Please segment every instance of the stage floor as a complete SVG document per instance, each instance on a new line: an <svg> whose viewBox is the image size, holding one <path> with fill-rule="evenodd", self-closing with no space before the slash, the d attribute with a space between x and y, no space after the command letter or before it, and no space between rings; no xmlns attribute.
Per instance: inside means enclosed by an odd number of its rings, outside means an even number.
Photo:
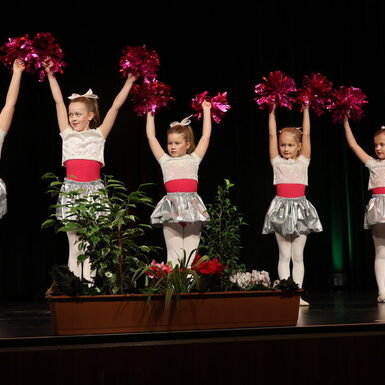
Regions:
<svg viewBox="0 0 385 385"><path fill-rule="evenodd" d="M129 379L130 384L146 384L154 382L154 372L158 383L180 384L182 377L184 385L209 384L255 383L256 378L261 382L283 382L288 385L310 384L315 385L336 384L349 385L374 383L385 354L385 304L376 303L376 293L329 292L325 293L310 293L304 298L312 304L308 307L300 307L297 326L166 332L55 336L51 325L49 308L45 301L0 301L0 367L2 371L2 384L25 385L32 378L39 378L39 383L43 385L54 382L60 384L127 384ZM191 371L191 367L199 367L199 371ZM277 372L277 356L280 364ZM172 370L166 370L172 362Z"/></svg>
<svg viewBox="0 0 385 385"><path fill-rule="evenodd" d="M297 326L291 327L265 328L255 328L259 329L286 329L295 329L298 333L298 329L333 326L362 325L368 326L373 325L385 324L385 304L378 304L376 301L376 293L327 292L329 293L312 293L307 295L306 299L310 302L310 306L300 306ZM31 300L4 300L0 302L0 341L33 337L55 337L51 324L50 313L47 302L44 300L35 301ZM161 333L146 333L149 334L158 335ZM179 333L170 333L174 335Z"/></svg>

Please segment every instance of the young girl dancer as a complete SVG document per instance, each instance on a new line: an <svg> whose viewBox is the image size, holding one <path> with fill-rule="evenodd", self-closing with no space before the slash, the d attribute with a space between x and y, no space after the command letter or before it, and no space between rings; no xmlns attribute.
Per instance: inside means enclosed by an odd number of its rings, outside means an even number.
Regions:
<svg viewBox="0 0 385 385"><path fill-rule="evenodd" d="M0 114L0 159L1 157L1 152L3 144L4 138L10 128L14 113L16 104L18 97L20 86L22 73L25 69L25 65L23 61L16 59L13 64L13 73L8 90L5 104ZM0 177L0 219L6 214L7 210L7 205L6 188L5 184Z"/></svg>
<svg viewBox="0 0 385 385"><path fill-rule="evenodd" d="M83 95L73 94L69 97L70 100L68 110L64 102L60 87L54 74L51 70L52 64L48 61L45 66L52 95L56 105L58 123L62 140L62 164L66 169L66 177L60 191L67 192L81 189L84 196L91 195L99 189L104 188L100 178L100 170L104 165L104 147L106 139L113 126L119 110L125 101L133 84L136 79L133 75L129 74L120 92L119 92L101 124L99 114L97 96L90 90ZM91 282L91 267L89 261L84 261L83 266L78 264L77 258L80 253L77 242L76 231L67 232L69 244L69 254L68 265L70 270L76 275ZM58 208L56 216L60 219L65 218L67 214L65 208ZM67 203L65 195L60 195L58 204L63 205Z"/></svg>
<svg viewBox="0 0 385 385"><path fill-rule="evenodd" d="M167 250L167 260L174 266L183 258L183 251L188 258L193 250L197 250L200 240L200 232L203 223L209 220L207 210L201 198L197 193L198 181L198 171L199 165L205 154L209 144L211 132L211 104L205 100L202 104L203 110L203 125L202 136L195 148L193 132L191 128L189 117L184 119L180 122L172 122L167 132L167 143L168 155L164 152L155 135L155 127L154 116L150 111L147 115L146 133L152 152L162 169L163 179L167 193L159 202L151 215L151 223L155 226L162 226ZM189 263L193 262L194 254Z"/></svg>
<svg viewBox="0 0 385 385"><path fill-rule="evenodd" d="M287 279L290 275L301 288L303 283L304 271L303 253L308 233L323 231L316 209L305 197L305 189L308 184L307 172L310 161L311 150L309 105L303 105L303 132L297 127L286 127L281 130L277 139L276 113L276 104L269 115L269 152L274 174L274 185L276 185L276 195L272 201L265 217L262 234L275 233L279 251L278 274L280 279ZM301 298L300 305L310 305ZM292 261L292 275L290 272L290 265Z"/></svg>
<svg viewBox="0 0 385 385"><path fill-rule="evenodd" d="M350 147L356 155L365 165L369 170L369 177L368 190L371 190L372 196L366 207L364 222L364 229L371 229L375 248L375 253L374 268L378 291L377 301L380 303L385 303L385 126L374 133L374 148L377 159L375 159L366 153L357 143L351 129L348 118L346 115L344 121L345 134L347 142Z"/></svg>

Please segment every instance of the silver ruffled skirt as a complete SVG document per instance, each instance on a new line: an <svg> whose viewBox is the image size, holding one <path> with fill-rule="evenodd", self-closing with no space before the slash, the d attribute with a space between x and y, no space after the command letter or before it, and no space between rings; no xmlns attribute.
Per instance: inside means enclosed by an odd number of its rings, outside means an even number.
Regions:
<svg viewBox="0 0 385 385"><path fill-rule="evenodd" d="M305 196L301 197L289 198L275 196L272 201L265 217L262 234L266 234L274 232L278 233L283 236L294 235L307 234L311 232L321 232L323 229L317 212L314 206L307 200Z"/></svg>
<svg viewBox="0 0 385 385"><path fill-rule="evenodd" d="M376 224L385 223L385 194L373 194L366 207L365 215L364 220L364 228L367 229Z"/></svg>
<svg viewBox="0 0 385 385"><path fill-rule="evenodd" d="M76 219L74 216L70 216L68 208L73 205L73 198L65 194L61 194L62 192L67 193L74 191L79 191L79 197L90 198L90 200L92 195L97 194L99 189L105 189L104 185L100 179L95 181L83 182L76 181L66 178L65 178L61 188L57 203L57 205L61 206L56 208L56 215L58 220L69 219L73 220Z"/></svg>
<svg viewBox="0 0 385 385"><path fill-rule="evenodd" d="M3 180L0 177L0 218L2 218L7 212L7 197L6 186Z"/></svg>
<svg viewBox="0 0 385 385"><path fill-rule="evenodd" d="M178 192L174 193L167 193L158 203L151 215L151 224L155 226L160 226L164 223L177 222L185 222L187 223L200 221L203 224L211 219L210 218L206 208L200 196L195 192Z"/></svg>

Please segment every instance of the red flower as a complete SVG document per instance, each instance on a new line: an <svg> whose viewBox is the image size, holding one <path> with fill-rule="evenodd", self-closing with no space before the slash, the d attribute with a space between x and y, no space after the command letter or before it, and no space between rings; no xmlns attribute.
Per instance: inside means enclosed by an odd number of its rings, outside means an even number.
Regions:
<svg viewBox="0 0 385 385"><path fill-rule="evenodd" d="M164 277L172 271L172 267L170 265L162 263L157 263L154 259L151 264L145 272L150 278L160 278Z"/></svg>
<svg viewBox="0 0 385 385"><path fill-rule="evenodd" d="M193 261L192 268L194 270L201 274L205 275L214 274L221 274L225 268L225 266L219 262L218 258L216 256L213 260L205 261L198 263L199 261L202 257L198 254L197 254Z"/></svg>

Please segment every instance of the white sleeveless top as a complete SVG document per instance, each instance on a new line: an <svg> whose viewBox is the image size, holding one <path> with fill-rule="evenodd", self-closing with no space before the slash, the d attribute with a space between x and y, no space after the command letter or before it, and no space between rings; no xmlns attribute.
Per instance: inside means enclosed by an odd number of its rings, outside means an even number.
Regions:
<svg viewBox="0 0 385 385"><path fill-rule="evenodd" d="M371 157L366 163L365 165L369 170L369 175L368 190L371 190L375 188L381 187L385 187L385 160L383 160L375 159Z"/></svg>
<svg viewBox="0 0 385 385"><path fill-rule="evenodd" d="M60 133L63 142L62 149L62 166L68 160L79 159L93 160L99 162L104 166L104 151L105 139L99 128L82 131L75 131L70 126Z"/></svg>
<svg viewBox="0 0 385 385"><path fill-rule="evenodd" d="M306 158L301 154L298 158L294 159L286 159L278 155L274 158L270 160L273 168L274 175L274 179L273 184L275 185L284 183L297 184L301 184L308 185L308 174L307 172L310 160Z"/></svg>
<svg viewBox="0 0 385 385"><path fill-rule="evenodd" d="M163 179L164 183L165 183L171 180L182 179L193 179L198 181L198 173L199 165L202 159L194 152L190 153L180 157L172 157L165 153L158 161L161 167L163 175Z"/></svg>
<svg viewBox="0 0 385 385"><path fill-rule="evenodd" d="M2 130L1 128L0 130L0 157L1 159L1 154L3 143L5 136L7 133L7 132Z"/></svg>

